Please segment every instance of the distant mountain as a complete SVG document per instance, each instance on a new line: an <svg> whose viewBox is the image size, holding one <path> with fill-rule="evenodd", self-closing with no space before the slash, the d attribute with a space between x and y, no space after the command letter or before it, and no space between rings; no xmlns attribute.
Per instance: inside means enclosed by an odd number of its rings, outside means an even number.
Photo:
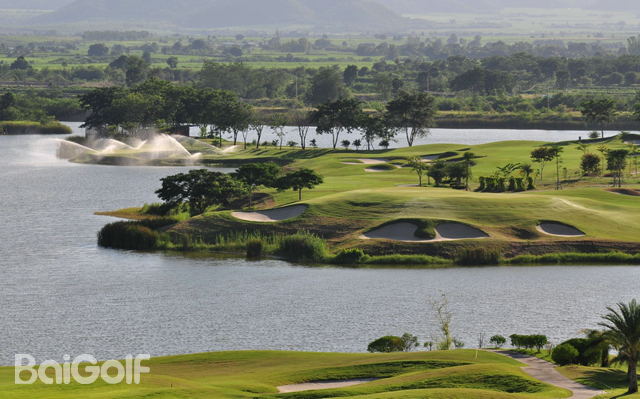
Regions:
<svg viewBox="0 0 640 399"><path fill-rule="evenodd" d="M381 4L401 14L425 14L433 12L460 13L486 13L498 11L505 8L583 8L597 0L538 0L534 2L527 0L376 0ZM622 3L626 2L631 6L632 0L618 0ZM609 0L601 0L605 3Z"/></svg>
<svg viewBox="0 0 640 399"><path fill-rule="evenodd" d="M56 11L38 17L31 22L45 24L94 23L122 23L135 22L137 26L147 23L166 23L168 27L189 28L211 28L265 26L278 24L331 26L345 28L374 29L389 28L400 25L403 20L397 13L372 0L155 0L151 3L147 0L77 0Z"/></svg>
<svg viewBox="0 0 640 399"><path fill-rule="evenodd" d="M57 10L69 4L74 2L76 0L0 0L0 9L14 9L37 10Z"/></svg>

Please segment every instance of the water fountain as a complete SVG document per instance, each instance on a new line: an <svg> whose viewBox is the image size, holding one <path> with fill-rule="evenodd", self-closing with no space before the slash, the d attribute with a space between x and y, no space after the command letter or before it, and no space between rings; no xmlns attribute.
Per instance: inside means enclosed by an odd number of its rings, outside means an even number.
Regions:
<svg viewBox="0 0 640 399"><path fill-rule="evenodd" d="M182 136L172 136L161 133L155 133L150 135L148 139L144 141L135 138L128 140L129 144L113 139L100 139L88 141L87 146L66 140L58 141L57 157L63 159L78 160L85 155L90 156L85 158L92 162L100 162L106 157L120 157L135 161L164 160L177 160L190 164L200 158L203 154L218 155L222 153L218 148L195 139ZM192 154L186 147L199 152Z"/></svg>

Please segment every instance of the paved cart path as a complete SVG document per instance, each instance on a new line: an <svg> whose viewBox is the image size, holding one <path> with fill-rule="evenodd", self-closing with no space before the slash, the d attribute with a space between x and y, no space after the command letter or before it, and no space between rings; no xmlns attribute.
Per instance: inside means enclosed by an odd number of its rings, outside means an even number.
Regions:
<svg viewBox="0 0 640 399"><path fill-rule="evenodd" d="M538 358L511 351L507 351L489 350L492 352L507 356L527 365L529 367L521 367L525 372L531 376L543 382L569 390L573 392L572 398L577 399L589 399L600 394L605 394L606 392L593 387L586 386L569 379L562 375L555 369L556 365Z"/></svg>

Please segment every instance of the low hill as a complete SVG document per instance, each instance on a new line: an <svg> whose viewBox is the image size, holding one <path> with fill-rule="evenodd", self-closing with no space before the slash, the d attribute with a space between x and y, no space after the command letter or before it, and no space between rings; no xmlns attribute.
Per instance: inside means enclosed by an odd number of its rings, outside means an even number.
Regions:
<svg viewBox="0 0 640 399"><path fill-rule="evenodd" d="M102 24L109 23L130 23L135 22L137 26L153 23L162 23L169 27L184 28L215 28L284 25L328 26L341 28L360 29L390 28L401 24L403 20L400 16L377 2L368 0L334 0L319 2L308 0L272 0L268 2L261 0L156 0L152 8L145 0L78 0L58 10L38 17L32 21L42 24L68 24L94 22Z"/></svg>
<svg viewBox="0 0 640 399"><path fill-rule="evenodd" d="M0 9L12 9L35 10L57 10L65 6L74 2L74 0L0 0Z"/></svg>

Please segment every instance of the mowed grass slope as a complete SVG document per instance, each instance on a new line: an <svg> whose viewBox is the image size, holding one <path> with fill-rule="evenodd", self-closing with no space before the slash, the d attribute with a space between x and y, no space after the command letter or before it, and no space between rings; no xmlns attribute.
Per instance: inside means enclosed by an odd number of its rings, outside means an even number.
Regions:
<svg viewBox="0 0 640 399"><path fill-rule="evenodd" d="M538 180L538 190L516 193L485 193L430 187L415 187L419 179L406 164L407 157L441 155L446 161L456 161L468 150L476 155L471 188L477 187L477 177L494 174L497 167L512 163L530 163L530 151L546 142L510 141L473 146L449 144L428 145L384 151L357 151L251 149L230 153L224 161L279 159L290 163L286 168L309 167L324 175L325 183L311 190L303 189L303 202L310 207L303 215L291 220L272 224L246 222L235 219L227 212L210 212L175 227L173 231L203 236L224 233L230 230L253 230L292 231L296 229L308 229L344 246L355 247L365 244L358 238L363 232L397 219L417 218L437 221L455 221L478 227L490 235L489 239L500 242L573 241L637 242L640 234L640 197L615 193L606 189L612 178L587 178L576 175L582 153L575 142L560 143L564 149L561 168L567 168L567 178L561 190L553 190L556 178L556 164L550 161L545 167L542 181ZM542 222L559 222L573 226L585 233L583 237L558 237L540 233L535 227ZM611 139L586 141L590 146L589 151L598 154L597 147L604 144L611 148L627 148L623 138L619 136ZM283 207L298 202L297 193L292 191L281 193L271 190L276 204ZM364 163L360 159L376 159L394 166L379 172L366 172L372 165ZM632 175L625 178L626 183L637 181L639 177ZM335 228L326 225L340 226Z"/></svg>
<svg viewBox="0 0 640 399"><path fill-rule="evenodd" d="M259 351L222 352L154 358L142 364L151 368L150 374L143 374L141 385L109 385L100 380L94 384L85 386L77 384L47 386L39 382L33 385L14 385L14 369L10 367L0 368L0 391L5 398L39 397L62 398L123 398L146 397L221 398L314 398L337 397L394 398L524 398L528 397L551 398L569 397L569 392L534 380L519 368L522 364L500 355L481 351L477 354L472 350L422 352L387 354L347 354ZM346 388L283 394L278 393L276 386L314 381L351 379L352 378L381 378L376 381Z"/></svg>

